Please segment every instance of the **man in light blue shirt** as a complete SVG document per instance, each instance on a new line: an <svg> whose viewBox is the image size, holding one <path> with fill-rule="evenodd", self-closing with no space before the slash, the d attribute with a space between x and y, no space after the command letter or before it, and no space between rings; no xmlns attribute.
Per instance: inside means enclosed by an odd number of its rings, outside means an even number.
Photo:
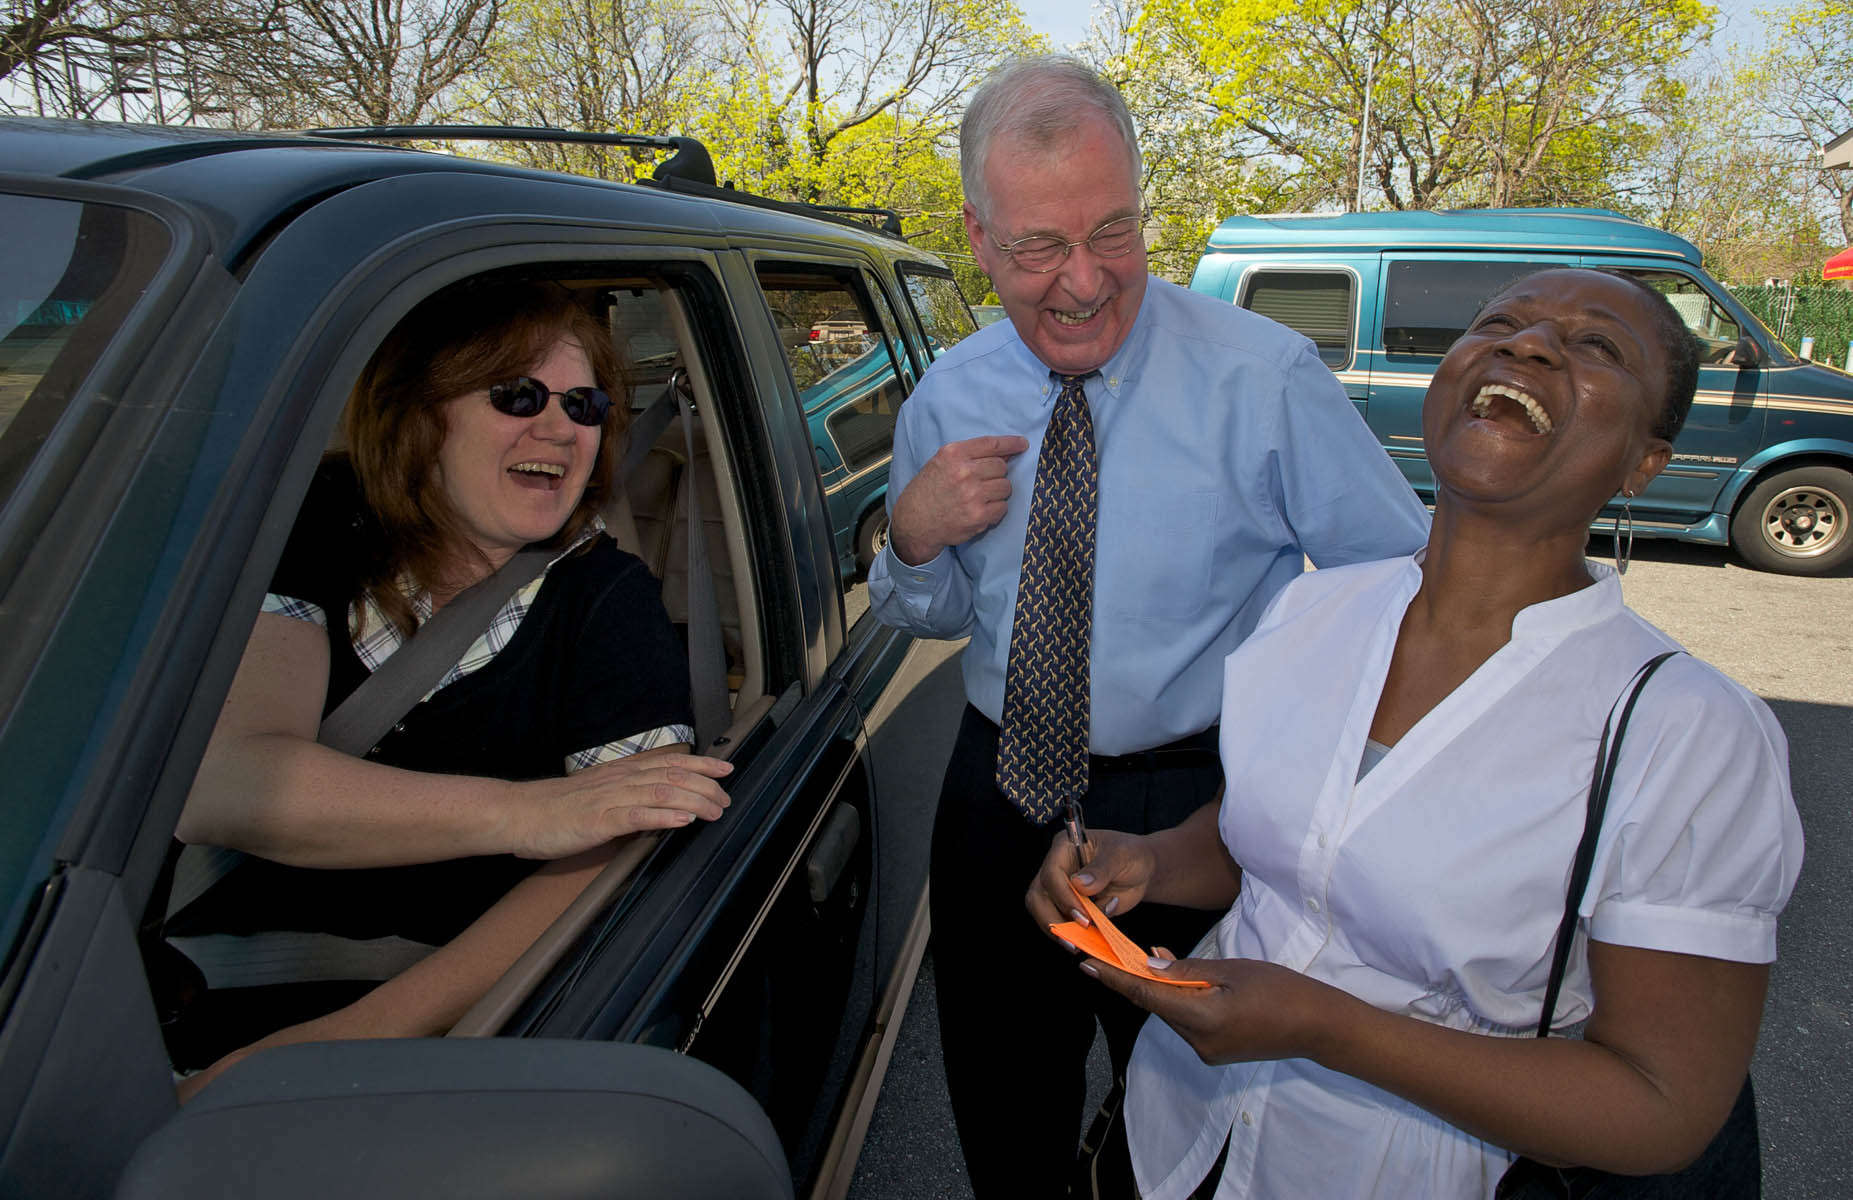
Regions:
<svg viewBox="0 0 1853 1200"><path fill-rule="evenodd" d="M1306 339L1262 317L1148 276L1141 228L1139 157L1119 94L1078 63L1042 58L1000 68L975 95L960 132L967 234L1009 317L970 336L938 358L900 412L890 476L891 540L869 571L871 605L881 621L933 637L971 637L961 662L970 705L949 765L935 825L931 898L942 1039L955 1116L977 1196L1060 1195L1079 1125L1085 1058L1099 1011L1117 1068L1129 1053L1138 1015L1077 973L1016 909L1049 844L1050 831L1032 824L995 786L997 736L1039 448L1064 376L1082 375L1098 462L1091 634L1088 821L1096 827L1146 831L1170 827L1215 796L1221 780L1214 749L1223 659L1253 629L1268 601L1311 559L1319 567L1407 554L1426 543L1427 514ZM1145 904L1128 916L1127 934L1187 952L1213 916Z"/></svg>

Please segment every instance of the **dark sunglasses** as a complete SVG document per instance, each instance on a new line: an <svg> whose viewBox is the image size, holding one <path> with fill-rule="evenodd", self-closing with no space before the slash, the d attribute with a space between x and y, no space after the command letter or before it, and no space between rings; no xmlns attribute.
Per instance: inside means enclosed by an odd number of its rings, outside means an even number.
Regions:
<svg viewBox="0 0 1853 1200"><path fill-rule="evenodd" d="M563 410L569 419L582 426L595 427L602 425L611 409L611 399L604 390L594 387L575 387L562 392L551 392L544 383L531 377L521 376L505 382L491 385L489 389L489 402L498 411L515 418L531 418L540 414L546 407L550 397L558 396Z"/></svg>

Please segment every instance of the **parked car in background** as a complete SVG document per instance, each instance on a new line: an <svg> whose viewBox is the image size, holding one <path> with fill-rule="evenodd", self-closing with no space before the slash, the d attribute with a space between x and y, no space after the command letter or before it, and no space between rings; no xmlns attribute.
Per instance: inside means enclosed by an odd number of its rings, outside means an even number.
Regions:
<svg viewBox="0 0 1853 1200"><path fill-rule="evenodd" d="M1006 312L1002 305L981 304L973 306L971 310L974 318L980 327L987 326L1005 318Z"/></svg>
<svg viewBox="0 0 1853 1200"><path fill-rule="evenodd" d="M924 943L925 829L937 786L901 753L953 730L958 689L921 688L947 652L861 616L855 539L900 406L933 355L972 327L949 270L933 256L868 227L713 187L698 144L678 139L652 187L617 184L325 137L0 120L0 652L0 777L8 780L0 852L0 1195L55 1196L511 1194L657 1194L738 1168L713 1194L842 1194ZM304 493L360 369L392 326L422 299L453 283L555 280L603 315L632 367L633 409L677 414L605 516L615 536L658 572L672 621L715 631L727 654L726 726L703 734L704 748L735 763L726 818L634 843L446 1039L263 1051L231 1069L179 1114L159 1021L179 1004L162 935L175 822ZM818 313L857 312L873 341L841 359L808 343Z"/></svg>
<svg viewBox="0 0 1853 1200"><path fill-rule="evenodd" d="M1263 313L1309 336L1417 492L1432 501L1433 485L1421 438L1420 405L1436 364L1482 302L1516 276L1547 267L1578 266L1615 270L1639 278L1666 296L1705 348L1697 398L1668 468L1631 504L1636 533L1732 547L1746 562L1767 570L1806 575L1833 573L1853 561L1853 377L1796 358L1701 267L1698 249L1687 241L1611 212L1589 209L1507 209L1229 218L1213 233L1190 286ZM1619 497L1597 524L1607 530Z"/></svg>

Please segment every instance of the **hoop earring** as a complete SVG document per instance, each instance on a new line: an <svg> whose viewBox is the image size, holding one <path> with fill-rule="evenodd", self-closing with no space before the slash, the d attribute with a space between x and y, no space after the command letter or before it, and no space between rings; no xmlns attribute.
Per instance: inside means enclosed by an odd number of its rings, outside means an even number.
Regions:
<svg viewBox="0 0 1853 1200"><path fill-rule="evenodd" d="M1631 508L1632 491L1624 491L1624 502L1622 510L1613 517L1613 536L1615 559L1615 569L1618 576L1626 575L1631 558L1633 532ZM1626 523L1624 532L1624 518Z"/></svg>

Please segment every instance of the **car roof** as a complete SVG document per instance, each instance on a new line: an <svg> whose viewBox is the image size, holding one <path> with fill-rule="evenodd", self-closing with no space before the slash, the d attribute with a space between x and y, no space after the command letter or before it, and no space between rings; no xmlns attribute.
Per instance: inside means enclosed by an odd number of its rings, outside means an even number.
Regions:
<svg viewBox="0 0 1853 1200"><path fill-rule="evenodd" d="M1559 251L1628 252L1678 258L1697 266L1701 260L1697 248L1684 239L1609 210L1589 208L1507 208L1229 217L1212 233L1207 250L1212 253L1249 249L1447 249L1472 248L1493 251L1540 249Z"/></svg>
<svg viewBox="0 0 1853 1200"><path fill-rule="evenodd" d="M45 118L2 118L0 136L9 173L111 184L157 195L188 208L212 230L217 251L230 266L282 220L332 194L380 179L444 172L610 190L614 194L613 219L722 236L738 232L852 243L893 257L905 244L858 224L634 184L609 181L396 146L333 140L304 133L255 133L182 127L112 124Z"/></svg>

